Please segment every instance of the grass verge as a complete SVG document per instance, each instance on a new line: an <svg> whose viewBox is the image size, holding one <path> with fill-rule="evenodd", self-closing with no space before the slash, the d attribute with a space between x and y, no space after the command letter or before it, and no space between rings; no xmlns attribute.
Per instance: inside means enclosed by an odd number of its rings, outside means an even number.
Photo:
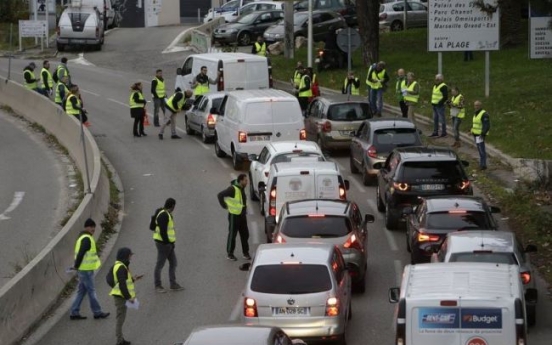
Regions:
<svg viewBox="0 0 552 345"><path fill-rule="evenodd" d="M546 72L552 70L552 61L544 59L540 60L529 60L527 38L520 47L490 53L490 98L484 99L484 52L474 52L474 61L463 62L463 52L443 53L443 73L448 86L458 86L464 95L467 103L467 120L462 122L462 130L468 130L471 125L471 115L473 111L473 100L480 99L491 117L492 129L487 140L504 152L514 157L552 159L552 122L545 120L552 105L552 97L547 96L546 85L550 84ZM380 58L387 63L387 70L391 78L389 88L384 97L386 103L398 105L394 94L395 72L399 67L414 72L421 87L421 103L417 112L428 117L432 114L430 102L434 76L437 72L437 53L427 52L427 29L414 29L403 32L380 33ZM292 75L297 60L306 61L308 49L302 48L295 52L296 60L285 59L282 55L271 57L274 78L287 82ZM321 86L340 90L346 74L346 70L329 70L316 74ZM360 65L362 51L358 50L353 55L353 68L361 81L361 94L366 94L365 83L367 68ZM527 30L527 22L523 27Z"/></svg>

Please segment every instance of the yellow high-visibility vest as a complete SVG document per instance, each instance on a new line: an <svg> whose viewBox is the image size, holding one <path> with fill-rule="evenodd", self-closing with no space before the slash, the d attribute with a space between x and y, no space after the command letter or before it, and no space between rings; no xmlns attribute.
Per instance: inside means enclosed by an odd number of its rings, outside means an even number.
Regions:
<svg viewBox="0 0 552 345"><path fill-rule="evenodd" d="M482 124L482 118L485 113L486 115L486 110L481 109L478 113L473 116L473 121L471 131L472 134L477 136L482 134L483 125ZM486 133L489 134L489 132Z"/></svg>
<svg viewBox="0 0 552 345"><path fill-rule="evenodd" d="M24 83L26 88L30 90L34 90L38 88L38 86L36 80L33 82L28 83L26 78L25 78L27 74L29 74L31 75L31 79L36 79L35 76L34 72L30 70L25 70L24 73Z"/></svg>
<svg viewBox="0 0 552 345"><path fill-rule="evenodd" d="M179 109L174 109L173 104L173 100L176 95L177 94L182 92L177 92L168 99L166 104L169 109L173 111L172 112L176 113L180 111L183 107L186 100L184 96L179 101L177 104L177 108Z"/></svg>
<svg viewBox="0 0 552 345"><path fill-rule="evenodd" d="M156 225L157 224L157 220L157 219L161 213L165 212L169 215L169 220L167 230L167 236L169 240L170 243L174 243L176 238L173 218L170 212L164 209L162 209L157 215L156 220ZM153 235L153 240L163 241L163 239L160 234L160 229L158 225L157 225Z"/></svg>
<svg viewBox="0 0 552 345"><path fill-rule="evenodd" d="M383 86L382 82L383 82L386 71L385 69L382 69L382 71L378 72L374 68L373 70L371 66L368 72L366 80L366 84L372 89L379 89L383 88ZM370 74L374 74L375 78L372 78L376 80L375 82L370 81Z"/></svg>
<svg viewBox="0 0 552 345"><path fill-rule="evenodd" d="M141 103L136 103L134 100L134 94L136 94L137 92L139 100L144 100L144 96L143 96L142 92L138 91L132 91L130 95L129 102L130 108L143 108L145 104Z"/></svg>
<svg viewBox="0 0 552 345"><path fill-rule="evenodd" d="M61 82L59 82L56 86L56 90L55 95L54 102L58 104L62 104L63 100L61 97L60 89L61 90L62 88L65 92L64 94L66 99L68 96L70 91L69 90L65 84Z"/></svg>
<svg viewBox="0 0 552 345"><path fill-rule="evenodd" d="M459 94L456 96L452 96L451 101L452 106L457 107L461 106L460 105L460 103L463 97L463 95ZM459 109L459 114L458 112L457 117L461 119L465 117L465 108L463 107Z"/></svg>
<svg viewBox="0 0 552 345"><path fill-rule="evenodd" d="M164 81L163 81L156 77L157 78L153 79L157 81L156 88L156 93L159 98L163 98L166 97L166 92L165 85Z"/></svg>
<svg viewBox="0 0 552 345"><path fill-rule="evenodd" d="M441 83L441 84L433 86L432 98L431 103L432 105L436 105L442 100L443 96L441 90L443 87L447 87L445 83Z"/></svg>
<svg viewBox="0 0 552 345"><path fill-rule="evenodd" d="M82 234L77 241L75 245L75 260L79 252L82 241L85 238L89 238L91 244L91 248L86 252L80 265L77 270L84 271L91 271L96 270L100 268L101 264L100 260L97 254L96 244L94 239L92 235L88 234Z"/></svg>
<svg viewBox="0 0 552 345"><path fill-rule="evenodd" d="M224 199L227 209L230 214L239 215L240 215L242 211L244 206L243 203L242 194L240 188L236 186L233 186L235 190L235 194L233 198L228 197Z"/></svg>
<svg viewBox="0 0 552 345"><path fill-rule="evenodd" d="M404 96L404 100L407 102L414 104L417 104L419 100L419 91L418 94L412 94L408 93L409 92L414 92L415 90L415 86L418 84L416 83L418 82L414 81L409 85L407 86L407 94Z"/></svg>
<svg viewBox="0 0 552 345"><path fill-rule="evenodd" d="M296 87L298 87L301 82L301 77L302 77L301 73L297 70L295 70L293 78L293 81Z"/></svg>
<svg viewBox="0 0 552 345"><path fill-rule="evenodd" d="M354 84L355 83L351 83L351 95L359 95L359 88L356 88ZM344 90L348 90L347 89L348 78L346 77L344 81ZM359 78L355 78L354 81L357 81L358 79Z"/></svg>
<svg viewBox="0 0 552 345"><path fill-rule="evenodd" d="M260 44L257 42L255 42L255 47L258 55L266 57L267 53L266 52L266 43L264 42L261 44Z"/></svg>
<svg viewBox="0 0 552 345"><path fill-rule="evenodd" d="M115 265L114 265L112 273L114 278L115 285L112 289L109 294L113 296L117 296L124 297L120 289L118 278L116 273L121 266L124 266L127 270L127 274L126 285L129 293L132 299L136 297L134 282L131 274L128 268L124 263L120 261L116 261Z"/></svg>
<svg viewBox="0 0 552 345"><path fill-rule="evenodd" d="M298 97L312 97L312 88L309 88L309 89L305 91L299 92ZM299 89L299 90L305 87L306 87L306 85L305 78L309 77L307 75L303 75L300 82Z"/></svg>
<svg viewBox="0 0 552 345"><path fill-rule="evenodd" d="M46 86L47 83L52 89L54 87L54 83L52 75L49 70L43 67L41 71L41 78L43 86ZM47 80L44 80L43 75L44 72L48 73L47 74Z"/></svg>
<svg viewBox="0 0 552 345"><path fill-rule="evenodd" d="M67 97L65 104L65 110L68 115L78 115L80 114L80 110L76 108L74 108L71 102L72 97L73 98L76 98L78 107L81 104L79 98L74 94L70 94Z"/></svg>

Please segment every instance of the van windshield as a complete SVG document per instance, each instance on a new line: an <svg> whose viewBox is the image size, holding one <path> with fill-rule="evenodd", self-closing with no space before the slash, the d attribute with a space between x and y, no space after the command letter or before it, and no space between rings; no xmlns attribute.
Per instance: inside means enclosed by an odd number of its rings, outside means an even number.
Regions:
<svg viewBox="0 0 552 345"><path fill-rule="evenodd" d="M319 216L315 217L309 216L300 216L298 217L287 217L279 230L285 235L294 238L333 238L347 236L352 230L348 217L334 216Z"/></svg>
<svg viewBox="0 0 552 345"><path fill-rule="evenodd" d="M278 264L276 265L262 265L255 268L252 279L251 286L251 290L256 292L272 294L302 294L317 293L331 290L332 284L328 269L325 265L307 264Z"/></svg>

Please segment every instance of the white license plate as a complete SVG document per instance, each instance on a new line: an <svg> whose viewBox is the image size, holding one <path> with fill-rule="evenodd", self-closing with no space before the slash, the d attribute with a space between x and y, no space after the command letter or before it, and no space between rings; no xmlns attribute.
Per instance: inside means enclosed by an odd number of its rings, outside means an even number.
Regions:
<svg viewBox="0 0 552 345"><path fill-rule="evenodd" d="M315 61L315 63L320 63L320 59L318 58L316 58Z"/></svg>
<svg viewBox="0 0 552 345"><path fill-rule="evenodd" d="M270 136L268 135L257 135L253 136L250 136L249 139L251 141L268 141L270 140Z"/></svg>
<svg viewBox="0 0 552 345"><path fill-rule="evenodd" d="M84 44L86 41L82 39L75 39L71 41L71 43L78 44Z"/></svg>
<svg viewBox="0 0 552 345"><path fill-rule="evenodd" d="M420 186L423 191L431 191L444 190L445 188L446 187L442 184L425 184Z"/></svg>
<svg viewBox="0 0 552 345"><path fill-rule="evenodd" d="M274 308L274 314L277 315L291 315L304 316L308 314L308 308L304 307L276 307L278 308Z"/></svg>

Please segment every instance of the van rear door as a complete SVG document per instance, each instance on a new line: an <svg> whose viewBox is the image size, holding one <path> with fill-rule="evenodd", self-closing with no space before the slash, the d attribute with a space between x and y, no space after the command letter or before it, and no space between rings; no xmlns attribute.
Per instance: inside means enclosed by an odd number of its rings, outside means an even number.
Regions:
<svg viewBox="0 0 552 345"><path fill-rule="evenodd" d="M242 90L265 89L269 89L269 79L268 64L266 59L259 61L249 61L246 59L238 59L231 61L225 61L223 66L224 86L224 91ZM210 89L215 92L216 89Z"/></svg>
<svg viewBox="0 0 552 345"><path fill-rule="evenodd" d="M276 201L276 222L278 222L279 215L281 208L285 202L298 200L315 198L315 194L314 172L308 168L300 169L299 175L290 175L278 176L276 194L277 194Z"/></svg>
<svg viewBox="0 0 552 345"><path fill-rule="evenodd" d="M339 199L339 182L338 173L333 174L329 173L320 173L316 172L316 198L323 199Z"/></svg>
<svg viewBox="0 0 552 345"><path fill-rule="evenodd" d="M462 330L460 343L469 345L516 344L516 336L515 303L506 299L499 300L465 299L460 300L461 305L460 316L460 327Z"/></svg>
<svg viewBox="0 0 552 345"><path fill-rule="evenodd" d="M272 119L274 136L273 134L271 141L278 141L301 140L300 136L300 132L304 127L304 121L298 101L294 99L282 100L271 102L272 106Z"/></svg>
<svg viewBox="0 0 552 345"><path fill-rule="evenodd" d="M407 302L406 319L409 324L407 324L405 344L417 344L442 345L470 345L461 342L460 315L460 309L458 305L454 306L442 306L441 301L434 299L423 301L412 307L412 302Z"/></svg>

